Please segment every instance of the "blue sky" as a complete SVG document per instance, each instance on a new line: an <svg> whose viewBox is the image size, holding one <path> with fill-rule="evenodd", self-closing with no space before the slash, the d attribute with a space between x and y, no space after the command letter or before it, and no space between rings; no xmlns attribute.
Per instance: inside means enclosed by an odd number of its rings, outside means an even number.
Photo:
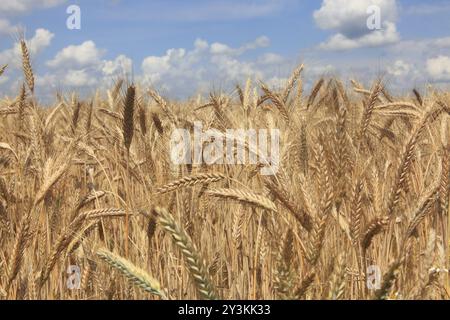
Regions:
<svg viewBox="0 0 450 320"><path fill-rule="evenodd" d="M324 74L356 78L366 83L378 75L386 77L393 90L409 90L413 87L429 83L446 86L450 81L450 0L419 1L415 0L208 0L183 1L179 0L126 1L114 0L78 1L50 0L3 0L0 9L0 65L9 64L8 72L0 79L0 90L14 96L22 79L15 41L19 30L24 30L31 49L37 81L37 95L50 96L58 89L90 92L96 87L106 87L121 74L133 74L134 79L146 85L151 85L174 97L184 97L218 88L227 89L249 77L263 80L276 87L282 85L292 68L299 63L305 63L305 76L308 84ZM376 4L381 10L381 30L369 30L366 25L367 7ZM81 30L69 30L66 26L68 5L78 5L81 10Z"/></svg>

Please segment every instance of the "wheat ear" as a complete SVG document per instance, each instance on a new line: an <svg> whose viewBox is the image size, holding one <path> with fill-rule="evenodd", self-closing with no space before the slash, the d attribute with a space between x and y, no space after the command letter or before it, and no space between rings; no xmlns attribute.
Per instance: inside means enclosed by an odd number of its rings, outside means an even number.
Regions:
<svg viewBox="0 0 450 320"><path fill-rule="evenodd" d="M29 212L23 216L20 222L19 228L16 239L13 249L12 254L8 268L8 276L6 286L6 292L8 292L11 285L13 281L17 276L20 270L22 263L25 250L28 244L32 237L31 224L31 212Z"/></svg>
<svg viewBox="0 0 450 320"><path fill-rule="evenodd" d="M224 188L220 189L209 190L205 193L211 196L220 198L231 199L245 204L249 204L258 207L275 212L277 212L276 205L271 201L265 197L261 195L245 190L237 189L229 189Z"/></svg>
<svg viewBox="0 0 450 320"><path fill-rule="evenodd" d="M373 111L378 98L383 89L383 86L380 80L378 80L375 85L371 93L365 106L365 107L361 123L360 134L360 138L364 138L372 118Z"/></svg>
<svg viewBox="0 0 450 320"><path fill-rule="evenodd" d="M322 77L314 86L310 95L307 102L307 109L309 109L311 107L315 100L319 92L325 81Z"/></svg>
<svg viewBox="0 0 450 320"><path fill-rule="evenodd" d="M199 254L194 244L188 234L183 229L174 219L172 215L165 209L158 207L154 209L155 214L159 216L159 222L165 231L166 231L171 235L175 245L179 247L185 259L188 271L189 271L193 278L197 289L200 295L203 299L214 300L217 296L215 292L214 287L209 276L205 262Z"/></svg>
<svg viewBox="0 0 450 320"><path fill-rule="evenodd" d="M350 232L352 243L356 248L360 247L359 246L359 240L361 236L361 231L362 215L363 217L362 210L362 195L363 183L361 179L358 179L353 191L352 200L351 212L350 217Z"/></svg>
<svg viewBox="0 0 450 320"><path fill-rule="evenodd" d="M182 177L182 178L175 181L169 183L157 189L157 193L162 194L177 190L182 188L194 186L198 184L207 184L225 179L224 175L220 173L207 173L203 174L200 174L189 176Z"/></svg>
<svg viewBox="0 0 450 320"><path fill-rule="evenodd" d="M169 106L168 102L164 99L154 90L149 90L149 94L161 108L165 114L172 124L177 124L177 122L178 122L176 117L170 109Z"/></svg>
<svg viewBox="0 0 450 320"><path fill-rule="evenodd" d="M291 123L290 122L290 117L287 109L285 104L283 100L278 94L274 93L270 90L264 85L261 86L261 87L266 96L272 101L279 111L281 115L287 124Z"/></svg>
<svg viewBox="0 0 450 320"><path fill-rule="evenodd" d="M299 78L304 68L304 65L302 64L296 68L289 79L288 80L284 90L283 89L282 98L283 102L286 103L291 92Z"/></svg>
<svg viewBox="0 0 450 320"><path fill-rule="evenodd" d="M74 238L78 235L77 233L83 226L86 220L91 220L118 215L123 216L124 214L124 210L111 208L105 208L103 209L99 209L83 212L77 215L56 240L39 275L39 286L42 287L49 277L50 274L61 255L70 245Z"/></svg>
<svg viewBox="0 0 450 320"><path fill-rule="evenodd" d="M133 264L124 258L109 251L105 249L101 249L97 251L97 255L104 261L114 268L116 269L135 285L147 292L151 293L160 297L165 300L167 299L166 295L161 288L160 283L143 270L137 267Z"/></svg>
<svg viewBox="0 0 450 320"><path fill-rule="evenodd" d="M404 238L404 243L411 237L418 226L424 220L426 216L438 199L439 193L439 189L440 185L436 182L420 200L412 215L412 218L408 225Z"/></svg>
<svg viewBox="0 0 450 320"><path fill-rule="evenodd" d="M295 201L294 201L292 197L283 185L277 184L272 181L267 181L266 186L272 193L279 202L291 212L298 221L308 232L312 229L313 225L311 215L310 217L310 212L307 207L304 211Z"/></svg>
<svg viewBox="0 0 450 320"><path fill-rule="evenodd" d="M125 147L129 151L133 137L134 131L134 113L135 103L136 89L134 85L132 85L127 88L127 91L124 102L123 121L123 135Z"/></svg>
<svg viewBox="0 0 450 320"><path fill-rule="evenodd" d="M412 134L402 153L400 166L399 166L392 191L391 190L390 198L387 209L389 216L393 215L398 204L400 200L400 197L405 185L407 177L409 173L415 149L423 132L425 129L428 121L433 121L444 111L448 112L447 106L443 104L439 104L439 108L433 108L425 112L421 120Z"/></svg>
<svg viewBox="0 0 450 320"><path fill-rule="evenodd" d="M30 55L26 43L24 39L20 39L20 43L22 54L22 65L25 79L28 86L31 92L34 93L34 76L33 71L31 65Z"/></svg>
<svg viewBox="0 0 450 320"><path fill-rule="evenodd" d="M26 106L25 102L26 98L26 91L25 84L23 83L20 89L18 100L18 110L19 126L19 130L22 131L25 125L25 110Z"/></svg>
<svg viewBox="0 0 450 320"><path fill-rule="evenodd" d="M0 68L0 76L4 73L8 66L9 65L5 65L1 67Z"/></svg>
<svg viewBox="0 0 450 320"><path fill-rule="evenodd" d="M378 218L373 219L367 226L362 236L361 243L363 250L367 250L367 249L371 244L374 237L382 232L389 221L389 217Z"/></svg>

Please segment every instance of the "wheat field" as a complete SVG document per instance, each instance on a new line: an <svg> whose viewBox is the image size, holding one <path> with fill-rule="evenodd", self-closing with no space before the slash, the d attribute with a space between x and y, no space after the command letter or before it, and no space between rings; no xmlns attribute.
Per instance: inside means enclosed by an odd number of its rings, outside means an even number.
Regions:
<svg viewBox="0 0 450 320"><path fill-rule="evenodd" d="M339 79L319 78L310 90L304 91L301 65L296 69L283 88L270 88L261 82L247 81L229 94L211 93L209 97L179 102L164 98L156 91L119 78L107 92L98 91L93 97L81 98L75 93L58 94L51 107L40 106L34 91L34 76L26 43L21 41L24 77L15 99L1 99L0 107L0 299L382 299L450 299L449 256L450 93L426 88L403 97L395 97L380 78L367 88L353 79L348 87ZM260 165L174 165L170 160L169 145L171 133L176 127L191 130L195 121L220 131L230 128L278 128L280 132L280 168L274 176L260 175ZM379 283L373 287L366 284L379 272ZM5 66L0 69L0 77L9 70Z"/></svg>

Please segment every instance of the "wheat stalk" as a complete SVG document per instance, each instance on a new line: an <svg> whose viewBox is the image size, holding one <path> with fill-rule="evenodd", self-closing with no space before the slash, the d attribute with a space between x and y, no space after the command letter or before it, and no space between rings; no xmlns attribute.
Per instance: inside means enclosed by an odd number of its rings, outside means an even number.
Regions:
<svg viewBox="0 0 450 320"><path fill-rule="evenodd" d="M8 292L11 285L13 281L17 276L23 261L25 250L31 239L33 234L31 230L31 212L26 213L20 221L19 228L13 248L12 253L9 264L8 269L7 276L8 274L6 285L6 292Z"/></svg>

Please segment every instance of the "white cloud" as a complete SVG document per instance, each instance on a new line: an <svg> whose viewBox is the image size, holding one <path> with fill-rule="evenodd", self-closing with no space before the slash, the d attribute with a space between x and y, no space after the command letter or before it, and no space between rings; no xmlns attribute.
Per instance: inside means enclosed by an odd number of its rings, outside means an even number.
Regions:
<svg viewBox="0 0 450 320"><path fill-rule="evenodd" d="M325 30L331 30L337 33L319 47L328 50L345 50L366 47L380 46L397 42L400 38L396 27L397 4L395 0L323 0L321 8L315 11L313 15L316 22L319 27ZM368 8L373 5L380 7L381 21L381 30L372 30L368 28L367 21L370 16L367 12Z"/></svg>
<svg viewBox="0 0 450 320"><path fill-rule="evenodd" d="M279 64L283 62L284 60L284 59L281 55L273 53L266 53L256 60L260 64L264 64L268 65Z"/></svg>
<svg viewBox="0 0 450 320"><path fill-rule="evenodd" d="M425 84L427 77L436 80L439 78L445 78L445 72L443 71L436 70L436 65L441 59L436 58L441 57L450 56L450 37L444 37L442 38L433 38L403 41L402 41L388 48L385 53L389 60L399 60L406 61L410 68L409 72L405 75L397 77L399 81L404 81L403 86L413 80L419 83ZM396 67L392 66L390 71L393 76L401 70L396 71L391 69ZM402 86L400 83L398 87Z"/></svg>
<svg viewBox="0 0 450 320"><path fill-rule="evenodd" d="M195 46L196 50L204 50L208 49L209 45L208 42L202 39L198 38L199 39L196 39L194 43L194 48Z"/></svg>
<svg viewBox="0 0 450 320"><path fill-rule="evenodd" d="M396 44L390 48L391 52L399 54L414 53L425 54L429 53L433 54L433 50L434 51L445 49L450 49L450 37L444 37L440 38L432 38L416 40L407 40L401 41Z"/></svg>
<svg viewBox="0 0 450 320"><path fill-rule="evenodd" d="M255 41L248 43L242 47L241 48L244 52L250 50L260 48L268 47L270 44L270 39L266 36L259 36Z"/></svg>
<svg viewBox="0 0 450 320"><path fill-rule="evenodd" d="M329 74L335 72L336 70L334 66L330 64L327 64L325 65L321 63L322 64L314 63L316 64L312 64L310 68L308 68L306 72L310 74L312 74L316 76L321 76L325 74Z"/></svg>
<svg viewBox="0 0 450 320"><path fill-rule="evenodd" d="M388 73L394 76L404 76L410 73L411 69L411 65L402 60L396 60L392 66L388 66L387 69Z"/></svg>
<svg viewBox="0 0 450 320"><path fill-rule="evenodd" d="M211 44L202 39L195 40L192 48L174 48L167 50L164 54L149 56L143 59L140 70L136 70L135 80L145 85L151 85L166 93L176 97L185 97L200 92L206 93L212 90L230 89L238 82L243 82L248 78L265 80L270 85L278 86L286 81L295 63L277 54L269 52L257 53L270 44L270 38L263 36L236 47L223 43L216 42ZM130 75L132 68L132 60L123 54L107 60L100 57L107 52L101 49L92 41L87 41L80 45L71 45L59 51L52 60L48 61L51 70L42 76L37 76L36 82L40 92L53 88L76 88L81 91L88 90L92 87L102 87L110 85L111 79L117 76ZM309 74L324 73L332 69L328 64L312 66ZM251 58L246 59L244 53L252 51Z"/></svg>
<svg viewBox="0 0 450 320"><path fill-rule="evenodd" d="M47 62L47 65L53 68L62 67L84 67L94 65L100 62L100 58L104 53L104 51L98 49L93 41L89 40L84 42L80 45L71 45L63 49L56 54L55 58Z"/></svg>
<svg viewBox="0 0 450 320"><path fill-rule="evenodd" d="M122 54L111 60L102 60L101 58L107 50L99 49L93 41L89 40L79 45L71 45L64 48L58 52L52 60L47 61L47 65L52 69L52 72L47 74L37 81L38 85L62 85L68 87L86 88L97 85L104 85L111 81L111 78L118 76L130 76L132 73L132 60L126 56Z"/></svg>
<svg viewBox="0 0 450 320"><path fill-rule="evenodd" d="M37 87L46 88L55 87L57 84L57 79L56 75L47 73L44 75L36 75L35 79L35 83Z"/></svg>
<svg viewBox="0 0 450 320"><path fill-rule="evenodd" d="M97 79L91 75L85 70L68 70L66 75L64 78L64 84L68 86L76 87L93 86L97 84Z"/></svg>
<svg viewBox="0 0 450 320"><path fill-rule="evenodd" d="M433 80L440 81L449 81L450 79L450 57L441 55L437 57L433 58L427 60L426 67L428 73L431 77Z"/></svg>
<svg viewBox="0 0 450 320"><path fill-rule="evenodd" d="M109 85L115 76L130 76L132 73L132 60L124 55L120 55L110 60L100 59L106 51L98 48L93 41L87 41L79 45L71 45L58 52L53 59L47 62L47 65L51 67L42 75L39 71L39 64L35 62L36 68L34 68L37 91L40 95L50 97L53 95L52 90L56 88L75 87L78 89L85 89L97 86ZM7 79L4 74L0 83L5 88L5 83L10 82L10 92L16 92L22 76L21 67L21 51L19 43L15 43L12 48L0 52L0 60L2 64L8 64L8 74L11 78ZM32 60L36 60L36 54L49 46L54 35L46 29L37 29L33 37L27 40L28 47L31 54Z"/></svg>
<svg viewBox="0 0 450 320"><path fill-rule="evenodd" d="M219 72L220 78L226 79L228 81L235 81L242 80L249 77L253 77L262 78L263 74L261 70L257 69L253 62L240 61L232 57L222 55L218 56L213 56L210 61L215 65Z"/></svg>
<svg viewBox="0 0 450 320"><path fill-rule="evenodd" d="M315 20L319 27L326 30L330 29L335 30L344 35L349 37L360 36L368 33L367 22L368 17L367 10L372 4L380 7L382 20L390 21L391 22L396 20L396 0L324 0L320 9L315 11L313 15Z"/></svg>
<svg viewBox="0 0 450 320"><path fill-rule="evenodd" d="M289 78L285 77L274 76L268 79L267 79L265 83L270 87L277 88L275 89L283 88L286 84Z"/></svg>
<svg viewBox="0 0 450 320"><path fill-rule="evenodd" d="M194 43L194 48L190 50L185 48L175 48L168 50L162 56L150 56L145 58L142 63L142 75L140 79L147 85L155 86L177 96L185 96L193 94L198 90L205 91L229 88L237 82L245 81L247 77L262 79L269 79L277 74L286 62L282 57L273 53L265 53L247 61L243 57L244 53L251 51L256 52L270 45L270 39L264 35L237 47L233 47L227 44L219 42L210 43L198 38ZM285 68L289 72L291 68Z"/></svg>
<svg viewBox="0 0 450 320"><path fill-rule="evenodd" d="M28 48L32 57L50 45L51 41L54 36L54 34L49 31L45 29L36 29L34 36L26 41L28 46ZM21 59L20 61L21 53L21 49L19 43L14 43L13 47L0 52L0 60L2 63L9 64L11 68L16 68L20 67Z"/></svg>
<svg viewBox="0 0 450 320"><path fill-rule="evenodd" d="M130 75L132 72L132 60L124 55L119 55L118 57L113 60L103 61L102 71L105 76L111 76L119 74L126 75Z"/></svg>
<svg viewBox="0 0 450 320"><path fill-rule="evenodd" d="M39 52L42 49L49 46L54 36L54 34L49 31L45 29L37 29L33 38L30 39L28 43L29 50L34 54Z"/></svg>
<svg viewBox="0 0 450 320"><path fill-rule="evenodd" d="M132 64L132 60L124 55L119 55L113 60L104 60L96 66L78 69L68 69L63 66L57 68L53 68L52 71L40 76L39 74L36 79L36 86L45 91L49 88L64 87L75 88L79 89L84 88L84 89L99 86L103 88L110 85L115 76L130 76Z"/></svg>
<svg viewBox="0 0 450 320"><path fill-rule="evenodd" d="M399 36L396 29L396 25L394 23L386 22L385 25L385 29L379 30L375 30L365 35L355 39L349 38L342 34L337 34L330 38L327 42L323 43L319 46L321 49L328 50L346 50L355 49L363 47L375 47L398 42Z"/></svg>
<svg viewBox="0 0 450 320"><path fill-rule="evenodd" d="M213 55L231 55L238 56L250 50L267 47L270 45L270 39L266 36L261 36L251 42L247 43L242 46L238 48L232 48L227 45L222 43L216 42L212 44L210 50Z"/></svg>
<svg viewBox="0 0 450 320"><path fill-rule="evenodd" d="M142 63L142 70L147 77L147 79L153 82L157 82L163 78L161 77L169 73L176 73L182 61L186 54L186 50L182 48L177 49L169 49L164 56L150 56L145 58Z"/></svg>
<svg viewBox="0 0 450 320"><path fill-rule="evenodd" d="M211 46L211 53L220 55L221 54L230 55L228 54L233 54L233 49L231 48L227 45L220 43L213 43Z"/></svg>

